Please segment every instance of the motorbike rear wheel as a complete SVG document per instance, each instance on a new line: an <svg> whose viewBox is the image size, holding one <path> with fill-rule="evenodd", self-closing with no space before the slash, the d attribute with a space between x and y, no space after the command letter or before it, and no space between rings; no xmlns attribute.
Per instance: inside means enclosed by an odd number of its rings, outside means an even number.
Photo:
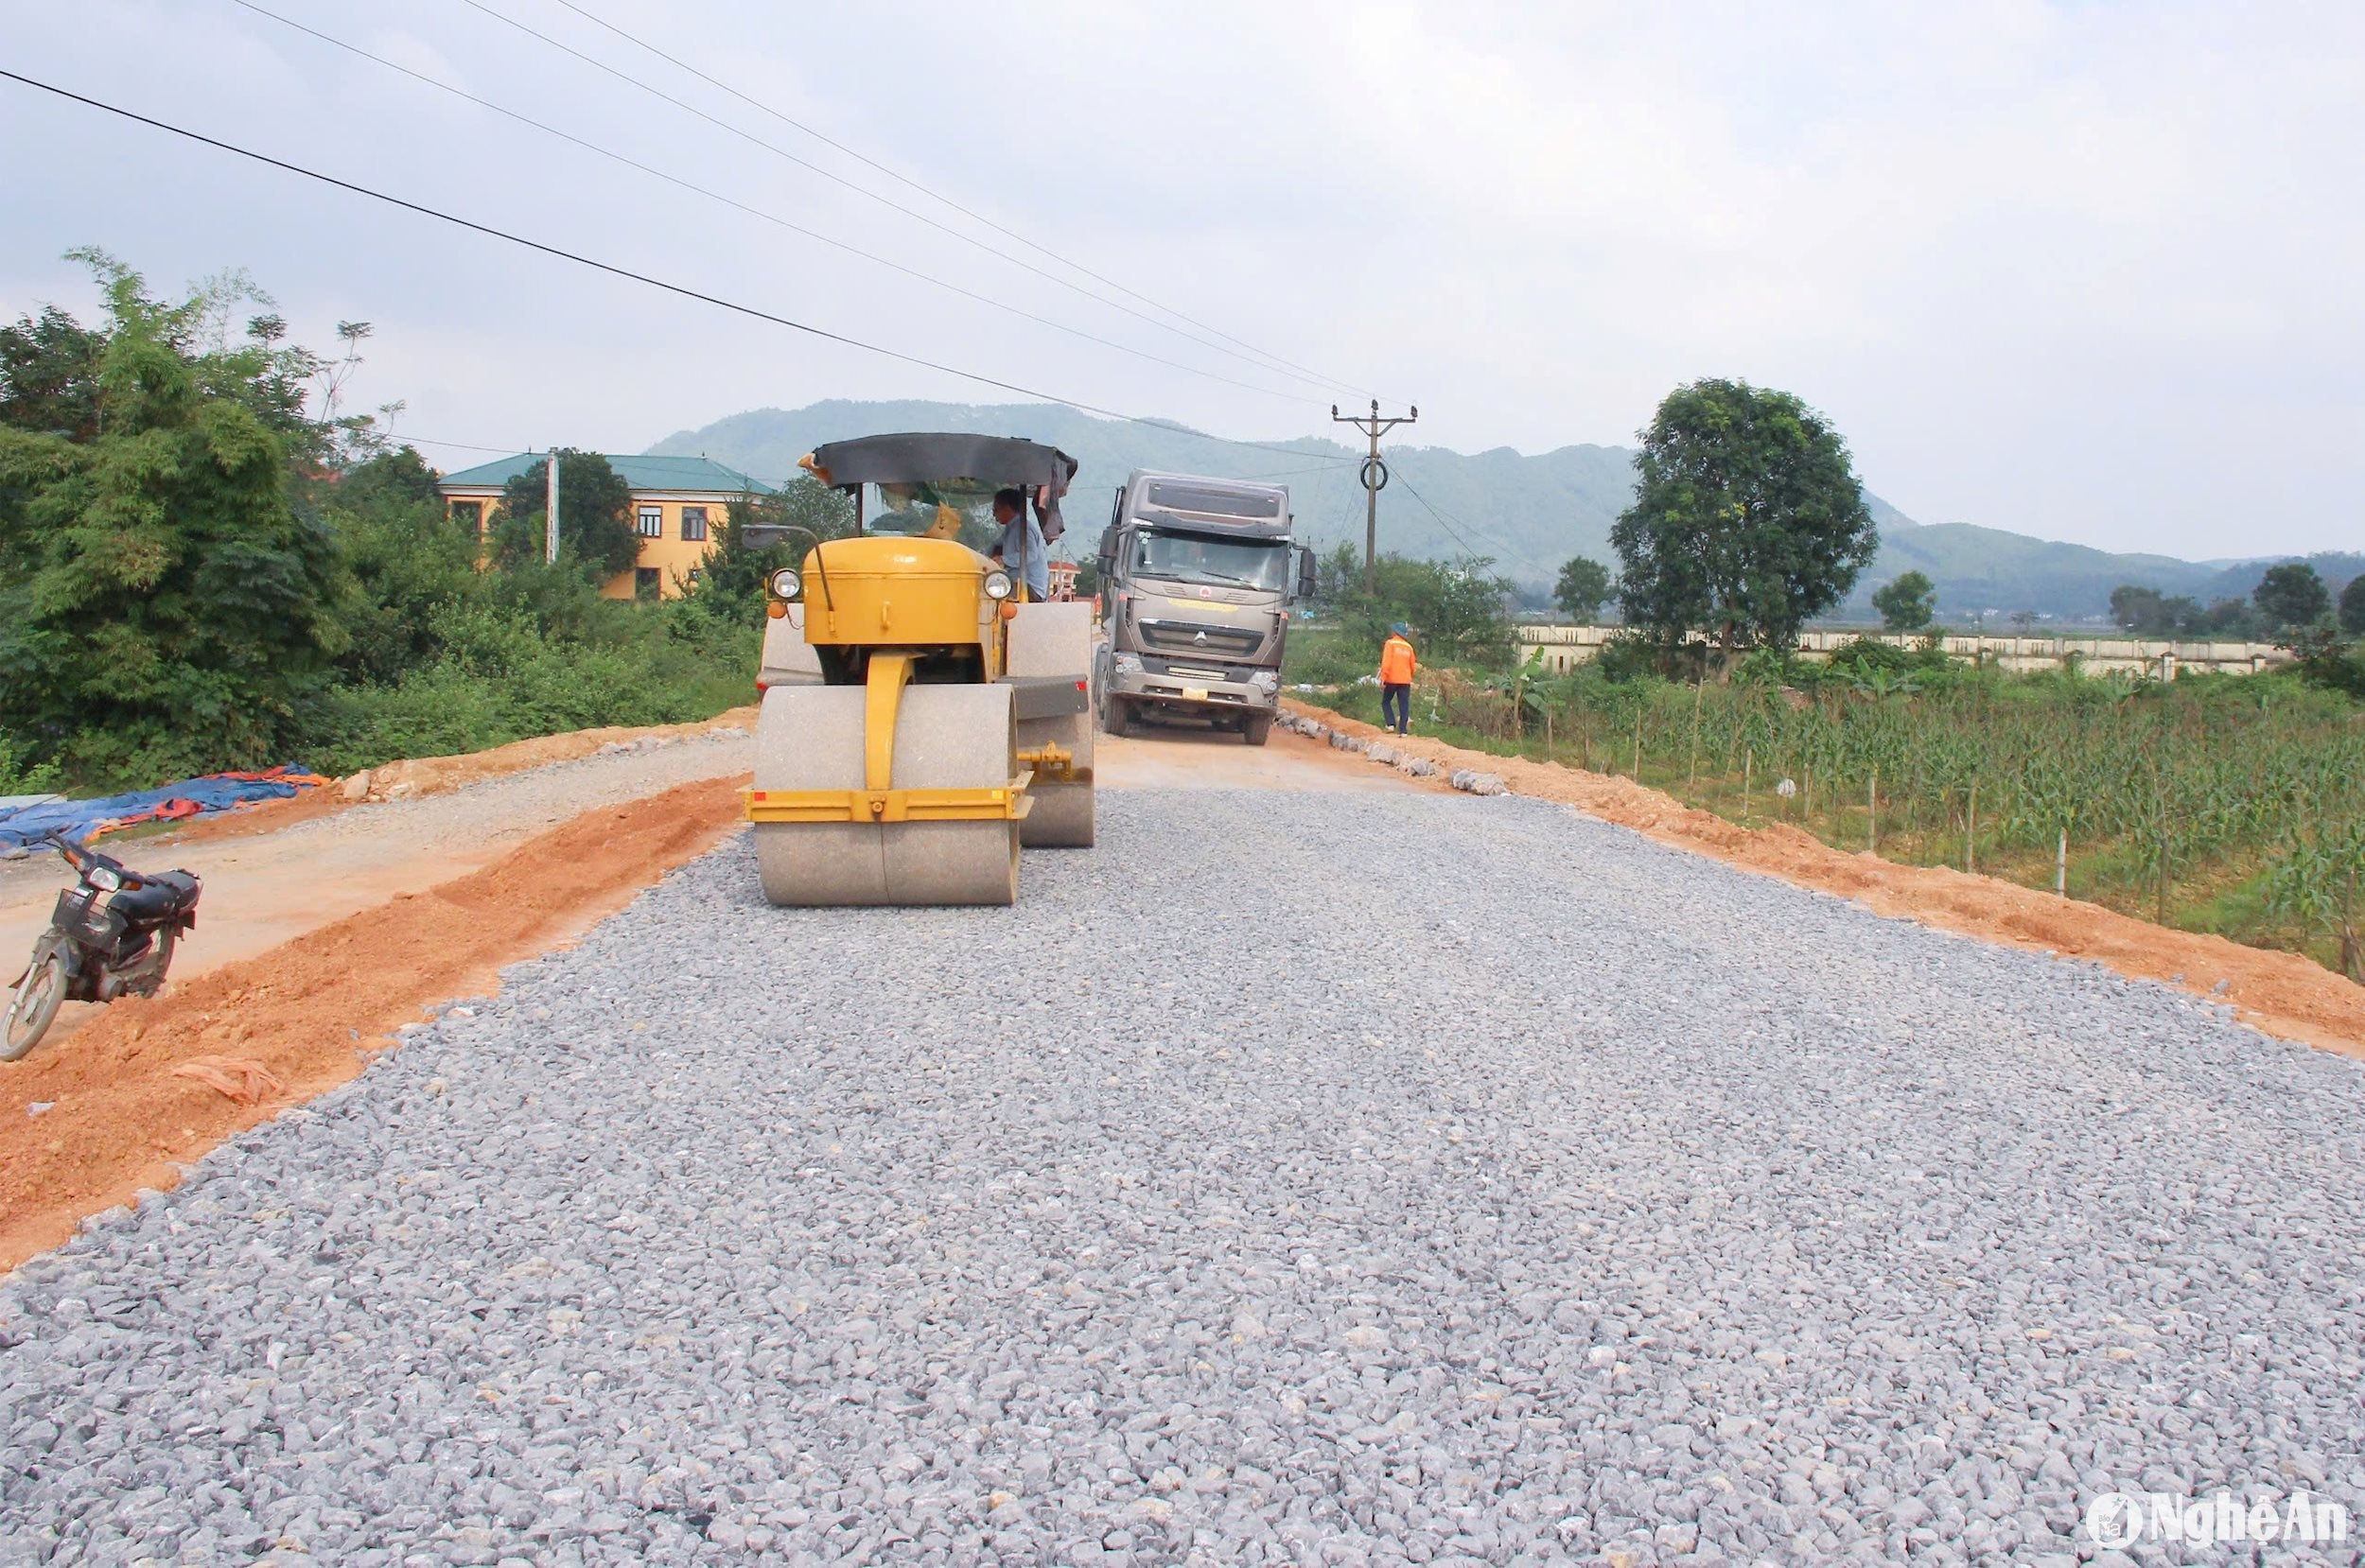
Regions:
<svg viewBox="0 0 2365 1568"><path fill-rule="evenodd" d="M63 955L45 942L36 952L15 990L4 1021L0 1023L0 1062L16 1061L37 1046L54 1019L65 995L67 977Z"/></svg>

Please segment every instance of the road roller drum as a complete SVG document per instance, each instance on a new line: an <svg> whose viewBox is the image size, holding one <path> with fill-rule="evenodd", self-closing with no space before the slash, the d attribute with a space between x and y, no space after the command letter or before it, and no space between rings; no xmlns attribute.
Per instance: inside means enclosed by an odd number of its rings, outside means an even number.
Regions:
<svg viewBox="0 0 2365 1568"><path fill-rule="evenodd" d="M1007 815L972 820L756 822L758 861L766 897L775 904L811 906L956 904L1010 904L1016 892L1019 819ZM998 685L910 686L902 692L889 785L896 792L987 793L1010 790L1018 773L1010 690ZM852 687L780 688L765 693L759 722L756 793L836 792L857 798L866 795L866 689Z"/></svg>

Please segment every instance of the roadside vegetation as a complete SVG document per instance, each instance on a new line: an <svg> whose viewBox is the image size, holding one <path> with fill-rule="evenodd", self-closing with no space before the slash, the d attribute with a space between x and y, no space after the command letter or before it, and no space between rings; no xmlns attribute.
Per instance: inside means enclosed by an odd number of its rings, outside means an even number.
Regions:
<svg viewBox="0 0 2365 1568"><path fill-rule="evenodd" d="M1589 664L1558 675L1515 661L1506 627L1467 604L1444 637L1430 630L1437 584L1487 584L1487 564L1382 563L1379 595L1363 596L1351 553L1325 567L1332 615L1293 634L1286 675L1343 714L1377 723L1377 629L1407 620L1423 659L1413 729L1456 744L1624 776L1752 828L1786 823L1840 848L1994 875L2182 928L2301 952L2365 980L2365 652L2344 635L2365 629L2365 589L2334 596L2305 565L2269 570L2252 601L2207 611L2129 589L2115 603L2130 631L2205 618L2279 633L2301 657L2285 672L2156 679L2009 673L1867 636L1818 664L1792 652L1806 618L1844 598L1869 555L1843 444L1817 417L1782 394L1717 381L1677 390L1644 438L1645 481L1618 529L1620 574L1579 559L1563 573L1563 609L1589 609L1614 591L1630 629ZM1908 573L1874 597L1891 631L1929 633L1935 617L1928 579Z"/></svg>
<svg viewBox="0 0 2365 1568"><path fill-rule="evenodd" d="M683 599L642 604L602 599L598 582L636 547L625 514L626 491L593 453L568 455L557 564L544 565L539 478L525 485L487 560L447 514L426 461L385 434L398 404L358 415L343 409L368 324L343 322L334 356L291 346L268 297L240 274L207 281L176 302L155 298L138 274L101 253L84 253L106 295L105 320L87 324L54 307L0 328L0 793L140 786L196 773L291 761L337 774L398 757L461 752L574 727L696 721L751 698L761 616L761 557L727 535L722 566Z"/></svg>
<svg viewBox="0 0 2365 1568"><path fill-rule="evenodd" d="M1995 875L2181 928L2298 951L2365 980L2365 708L2345 693L2286 675L2189 677L2172 683L2062 674L2010 675L1866 641L1823 665L1752 654L1726 683L1673 680L1613 659L1563 675L1438 673L1417 692L1414 730L1453 743L1628 777L1749 827L1790 824L1836 847ZM1352 717L1378 723L1376 691L1352 685L1321 699Z"/></svg>

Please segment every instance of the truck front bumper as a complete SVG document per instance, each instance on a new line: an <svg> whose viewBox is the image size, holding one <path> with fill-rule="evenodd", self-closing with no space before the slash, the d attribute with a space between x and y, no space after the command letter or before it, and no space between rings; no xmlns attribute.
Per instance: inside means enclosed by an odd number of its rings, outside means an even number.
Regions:
<svg viewBox="0 0 2365 1568"><path fill-rule="evenodd" d="M1136 711L1164 711L1172 715L1215 719L1224 715L1270 716L1278 712L1278 687L1267 687L1249 679L1249 671L1220 672L1211 668L1145 669L1138 671L1112 670L1108 677L1109 700L1121 701Z"/></svg>

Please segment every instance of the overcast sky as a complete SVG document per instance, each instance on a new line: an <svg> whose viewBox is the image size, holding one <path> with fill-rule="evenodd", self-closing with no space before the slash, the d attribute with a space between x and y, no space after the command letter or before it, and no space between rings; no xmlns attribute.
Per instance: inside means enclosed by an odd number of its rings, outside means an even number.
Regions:
<svg viewBox="0 0 2365 1568"><path fill-rule="evenodd" d="M555 0L417 0L398 6L267 0L272 10L712 192L1013 307L965 299L507 119L224 0L7 6L0 65L264 152L849 336L1073 400L1256 439L1328 432L1331 402L1420 405L1410 440L1469 451L1630 442L1672 385L1720 375L1789 389L1834 418L1867 485L1913 515L2198 558L2365 546L2365 7L2195 4L1647 6L1006 0L990 5L579 0L586 10L1043 248L1031 250L634 46ZM316 344L344 317L376 323L359 401L407 400L404 433L502 448L560 443L629 450L739 409L843 396L1015 401L1006 393L595 274L0 81L0 308L88 307L92 290L61 251L96 243L166 287L243 266ZM504 15L698 107L713 125L504 24ZM781 154L929 216L1088 294L895 211ZM1199 375L1025 320L1015 309L1211 374ZM454 468L477 454L424 447Z"/></svg>

